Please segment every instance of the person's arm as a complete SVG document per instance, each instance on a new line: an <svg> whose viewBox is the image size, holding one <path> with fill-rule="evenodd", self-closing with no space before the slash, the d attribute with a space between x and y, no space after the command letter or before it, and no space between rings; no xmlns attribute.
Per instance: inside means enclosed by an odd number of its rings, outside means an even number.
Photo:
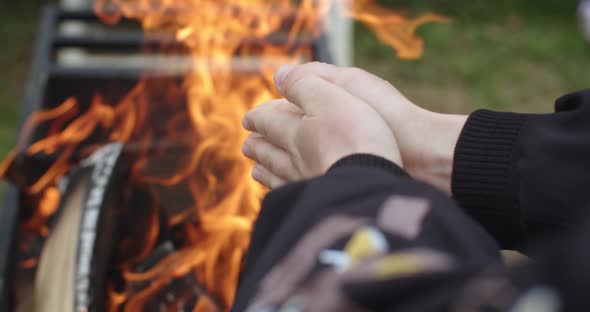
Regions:
<svg viewBox="0 0 590 312"><path fill-rule="evenodd" d="M498 263L498 250L492 237L442 193L431 187L408 178L395 163L400 165L408 159L398 148L412 146L411 140L400 141L389 132L376 107L343 87L342 81L332 81L323 76L321 63L300 66L282 67L275 76L278 88L285 99L263 104L247 114L243 126L254 134L244 143L244 153L258 163L253 175L256 180L272 188L290 181L304 181L277 189L266 197L255 231L242 277L235 308L240 311L249 305L253 311L296 310L308 311L351 310L395 310L410 311L451 310L463 311L492 310L528 311L540 305L558 310L561 304L567 310L590 310L581 290L590 287L590 279L585 269L590 256L585 245L590 227L584 227L567 238L562 231L558 242L540 248L535 262L513 272L507 270ZM511 170L510 164L518 164L518 172L531 173L526 169L548 160L556 167L560 161L579 161L586 153L587 109L579 104L587 101L587 93L581 93L559 101L558 114L533 116L522 122L517 134L508 134L526 142L509 144L517 150L518 160L500 168ZM550 185L558 183L553 175L539 175L532 185ZM587 168L571 163L564 172L576 171L574 181L585 182L578 170ZM488 154L474 153L485 165L491 158L494 144L489 144ZM491 135L506 135L502 128L492 118ZM582 213L582 196L569 202L575 212ZM519 217L528 222L531 215L530 202L520 201L527 210ZM471 123L463 130L461 146L468 133ZM577 157L560 149L580 151ZM544 159L530 153L546 152ZM446 136L420 136L424 140ZM531 139L526 133L538 134L539 138ZM552 198L549 192L538 197ZM518 177L524 181L531 177Z"/></svg>
<svg viewBox="0 0 590 312"><path fill-rule="evenodd" d="M582 290L590 288L590 273L585 271L590 255L585 247L590 227L586 227L581 233L541 247L537 261L511 271L502 265L495 240L443 193L428 185L412 180L399 167L379 157L368 155L352 155L338 162L324 176L276 189L266 197L252 237L252 244L245 263L233 311L511 311L536 311L539 306L552 311L587 311L590 307Z"/></svg>
<svg viewBox="0 0 590 312"><path fill-rule="evenodd" d="M307 69L347 91L350 95L362 101L379 113L395 136L400 150L404 169L414 178L432 185L452 195L464 209L490 232L503 248L524 250L529 242L551 233L557 233L572 227L585 213L584 204L590 201L590 192L586 191L590 181L590 91L583 91L566 96L558 100L555 113L540 115L505 113L480 110L468 116L441 114L428 111L417 106L407 99L389 83L360 69L350 68L340 68L327 64L314 63L305 65Z"/></svg>
<svg viewBox="0 0 590 312"><path fill-rule="evenodd" d="M565 96L556 101L556 113L534 115L496 112L485 110L477 111L471 114L458 140L455 152L452 185L452 194L462 208L487 229L499 242L503 248L526 249L529 242L575 227L588 213L590 198L590 91L582 91Z"/></svg>

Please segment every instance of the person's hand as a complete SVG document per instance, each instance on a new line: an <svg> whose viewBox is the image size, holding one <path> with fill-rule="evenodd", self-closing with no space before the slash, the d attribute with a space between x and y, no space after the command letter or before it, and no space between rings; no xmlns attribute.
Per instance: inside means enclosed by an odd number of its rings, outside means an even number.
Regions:
<svg viewBox="0 0 590 312"><path fill-rule="evenodd" d="M357 153L368 153L383 157L401 166L402 162L396 139L386 123L373 108L361 99L352 95L341 87L314 73L313 64L297 65L284 65L275 73L275 82L278 90L284 98L261 104L246 114L243 124L246 129L253 132L243 145L243 153L257 162L252 174L253 178L271 189L288 182L308 178L323 174L336 162L343 157Z"/></svg>
<svg viewBox="0 0 590 312"><path fill-rule="evenodd" d="M431 184L449 193L450 191L454 151L460 133L468 116L439 114L425 110L412 103L388 82L360 69L354 68L340 68L332 65L320 63L311 63L306 65L307 70L340 87L353 96L375 109L386 122L396 138L399 145L405 170L415 178Z"/></svg>

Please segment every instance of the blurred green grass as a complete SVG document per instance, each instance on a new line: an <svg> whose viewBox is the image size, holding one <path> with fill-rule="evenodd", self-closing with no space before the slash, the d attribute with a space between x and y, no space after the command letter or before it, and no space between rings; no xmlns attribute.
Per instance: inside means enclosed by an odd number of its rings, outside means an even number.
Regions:
<svg viewBox="0 0 590 312"><path fill-rule="evenodd" d="M367 69L390 81L418 104L442 112L469 112L478 108L540 112L551 112L554 99L564 93L590 86L590 76L585 72L590 65L590 46L583 41L579 31L576 16L577 0L422 0L380 0L384 5L405 10L411 15L430 10L453 18L453 24L432 24L421 27L419 34L426 40L424 57L416 61L397 60L391 50L378 42L370 32L361 26L356 27L355 50L355 62L357 66ZM9 152L16 140L21 104L40 8L47 0L0 1L0 38L3 42L0 52L0 156Z"/></svg>
<svg viewBox="0 0 590 312"><path fill-rule="evenodd" d="M410 15L428 11L433 11L451 17L454 21L449 24L431 24L422 27L418 32L425 40L425 55L418 61L396 60L392 51L383 46L364 28L356 27L355 65L375 73L388 80L419 105L443 112L469 112L478 108L535 112L548 112L552 110L554 99L567 92L590 87L590 76L586 73L590 65L590 46L584 42L578 26L575 0L558 1L548 0L519 0L421 1L398 0L382 2L394 8L407 8Z"/></svg>
<svg viewBox="0 0 590 312"><path fill-rule="evenodd" d="M28 76L28 69L32 52L32 46L34 41L40 9L47 0L25 0L21 1L0 1L0 118L0 157L6 155L16 141L17 129L21 114L20 108L24 92L25 83Z"/></svg>

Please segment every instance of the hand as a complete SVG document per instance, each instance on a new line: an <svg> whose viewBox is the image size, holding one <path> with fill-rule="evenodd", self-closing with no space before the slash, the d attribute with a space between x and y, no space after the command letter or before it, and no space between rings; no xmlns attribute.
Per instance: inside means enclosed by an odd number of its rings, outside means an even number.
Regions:
<svg viewBox="0 0 590 312"><path fill-rule="evenodd" d="M310 71L345 90L349 93L363 102L369 104L387 123L399 143L400 150L405 170L415 178L431 184L450 194L454 149L461 131L468 116L440 114L428 111L417 106L406 98L388 82L357 68L339 68L331 65L320 63L309 63L306 68Z"/></svg>
<svg viewBox="0 0 590 312"><path fill-rule="evenodd" d="M401 166L402 162L395 137L384 120L364 101L352 95L341 87L317 75L312 69L313 64L297 65L284 65L275 73L275 84L284 99L274 100L258 106L246 114L243 124L246 129L253 132L243 145L243 151L246 156L255 160L257 164L253 170L253 178L270 188L274 188L286 182L309 178L323 174L338 160L351 154L360 153L368 153L386 158Z"/></svg>

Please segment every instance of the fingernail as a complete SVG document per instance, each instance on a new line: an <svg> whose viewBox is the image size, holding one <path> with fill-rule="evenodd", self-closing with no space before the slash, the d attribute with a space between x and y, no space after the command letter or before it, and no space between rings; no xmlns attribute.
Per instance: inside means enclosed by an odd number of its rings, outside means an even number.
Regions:
<svg viewBox="0 0 590 312"><path fill-rule="evenodd" d="M260 181L261 181L263 173L263 171L259 164L255 165L252 171L252 176L255 180Z"/></svg>
<svg viewBox="0 0 590 312"><path fill-rule="evenodd" d="M279 90L282 88L285 78L288 74L295 66L290 64L286 64L280 66L275 73L274 80L275 78L275 84Z"/></svg>

